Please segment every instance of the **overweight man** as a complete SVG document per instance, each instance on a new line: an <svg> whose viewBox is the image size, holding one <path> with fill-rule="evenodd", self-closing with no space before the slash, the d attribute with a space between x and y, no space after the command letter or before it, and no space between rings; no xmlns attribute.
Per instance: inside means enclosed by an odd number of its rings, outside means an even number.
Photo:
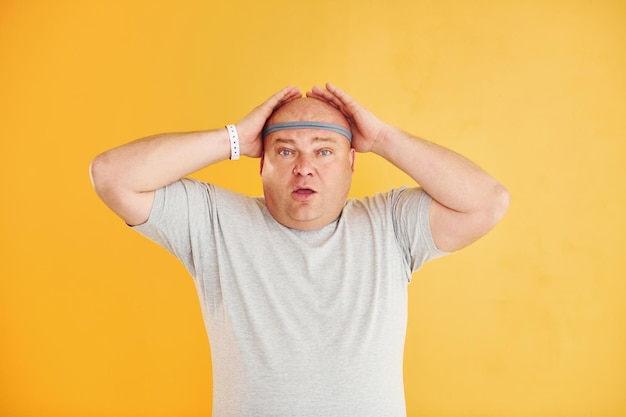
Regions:
<svg viewBox="0 0 626 417"><path fill-rule="evenodd" d="M184 264L195 282L211 347L213 374L213 416L406 416L402 368L407 319L407 287L414 272L427 261L465 247L484 235L503 217L510 201L505 187L465 157L385 123L338 88L328 83L325 88L315 87L303 97L298 88L285 87L233 125L209 131L161 134L138 140L100 154L92 161L91 174L96 193L122 220L143 235L163 246ZM390 189L362 199L348 199L356 153L374 152L409 175L419 186ZM263 197L251 197L186 177L196 171L229 158L234 165L241 155L259 159Z"/></svg>

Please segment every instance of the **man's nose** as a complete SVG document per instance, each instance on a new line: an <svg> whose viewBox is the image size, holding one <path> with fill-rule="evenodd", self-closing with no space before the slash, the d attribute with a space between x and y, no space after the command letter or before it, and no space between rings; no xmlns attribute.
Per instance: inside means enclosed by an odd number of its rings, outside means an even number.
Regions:
<svg viewBox="0 0 626 417"><path fill-rule="evenodd" d="M313 175L314 171L314 167L313 163L308 156L304 155L299 155L295 162L293 172L295 175L299 175L304 176Z"/></svg>

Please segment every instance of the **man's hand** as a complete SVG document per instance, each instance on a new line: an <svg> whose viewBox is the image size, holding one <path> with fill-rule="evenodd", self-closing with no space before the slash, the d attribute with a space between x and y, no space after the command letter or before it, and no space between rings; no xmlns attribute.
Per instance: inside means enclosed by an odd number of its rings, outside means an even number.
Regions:
<svg viewBox="0 0 626 417"><path fill-rule="evenodd" d="M302 96L298 87L294 87L288 86L273 95L267 100L255 108L247 115L239 121L236 125L238 132L242 154L252 158L257 158L261 156L263 148L261 134L263 128L267 120L276 108L287 102Z"/></svg>
<svg viewBox="0 0 626 417"><path fill-rule="evenodd" d="M340 110L346 117L350 124L353 136L352 143L352 147L358 152L369 152L374 150L377 143L382 141L386 131L389 127L371 112L362 106L350 96L342 90L327 82L325 89L314 85L311 91L305 94L309 97L319 99L327 102Z"/></svg>

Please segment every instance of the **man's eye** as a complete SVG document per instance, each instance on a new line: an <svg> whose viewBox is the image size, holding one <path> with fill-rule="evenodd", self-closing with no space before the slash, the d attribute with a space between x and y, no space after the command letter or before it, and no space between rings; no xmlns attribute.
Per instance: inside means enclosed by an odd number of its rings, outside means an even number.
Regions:
<svg viewBox="0 0 626 417"><path fill-rule="evenodd" d="M327 149L324 149L319 152L321 154L319 155L326 156L331 155L331 151Z"/></svg>
<svg viewBox="0 0 626 417"><path fill-rule="evenodd" d="M289 156L293 154L292 150L284 149L279 151L279 155L284 156Z"/></svg>

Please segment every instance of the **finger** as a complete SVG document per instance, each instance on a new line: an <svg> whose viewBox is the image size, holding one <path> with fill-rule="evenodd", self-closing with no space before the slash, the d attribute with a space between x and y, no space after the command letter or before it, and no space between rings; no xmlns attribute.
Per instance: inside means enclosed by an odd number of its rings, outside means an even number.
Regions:
<svg viewBox="0 0 626 417"><path fill-rule="evenodd" d="M310 92L307 92L307 97L317 98L327 102L337 108L341 110L341 102L330 92L324 89L317 86L314 86Z"/></svg>
<svg viewBox="0 0 626 417"><path fill-rule="evenodd" d="M301 96L300 89L297 87L288 86L275 93L256 107L239 122L247 126L248 124L251 131L248 135L255 135L258 139L260 136L260 131L263 125L275 109L287 101L294 99ZM245 129L244 127L240 131Z"/></svg>
<svg viewBox="0 0 626 417"><path fill-rule="evenodd" d="M356 101L348 94L344 91L327 81L326 86L326 90L332 93L334 97L335 97L346 107L352 109L357 105Z"/></svg>
<svg viewBox="0 0 626 417"><path fill-rule="evenodd" d="M273 109L285 102L297 97L301 96L301 93L298 87L287 86L281 90L270 97L264 104L265 105L270 108Z"/></svg>
<svg viewBox="0 0 626 417"><path fill-rule="evenodd" d="M351 114L355 113L358 108L358 103L350 96L342 90L331 83L329 81L325 86L325 91L333 97L333 102L346 114Z"/></svg>
<svg viewBox="0 0 626 417"><path fill-rule="evenodd" d="M270 97L264 102L256 107L254 113L263 120L265 124L265 120L278 108L287 102L302 96L298 87L293 87L289 86L284 88Z"/></svg>
<svg viewBox="0 0 626 417"><path fill-rule="evenodd" d="M313 86L311 90L305 94L309 97L317 98L322 99L326 101L328 101L330 97L329 92L328 92L324 89L317 86Z"/></svg>

